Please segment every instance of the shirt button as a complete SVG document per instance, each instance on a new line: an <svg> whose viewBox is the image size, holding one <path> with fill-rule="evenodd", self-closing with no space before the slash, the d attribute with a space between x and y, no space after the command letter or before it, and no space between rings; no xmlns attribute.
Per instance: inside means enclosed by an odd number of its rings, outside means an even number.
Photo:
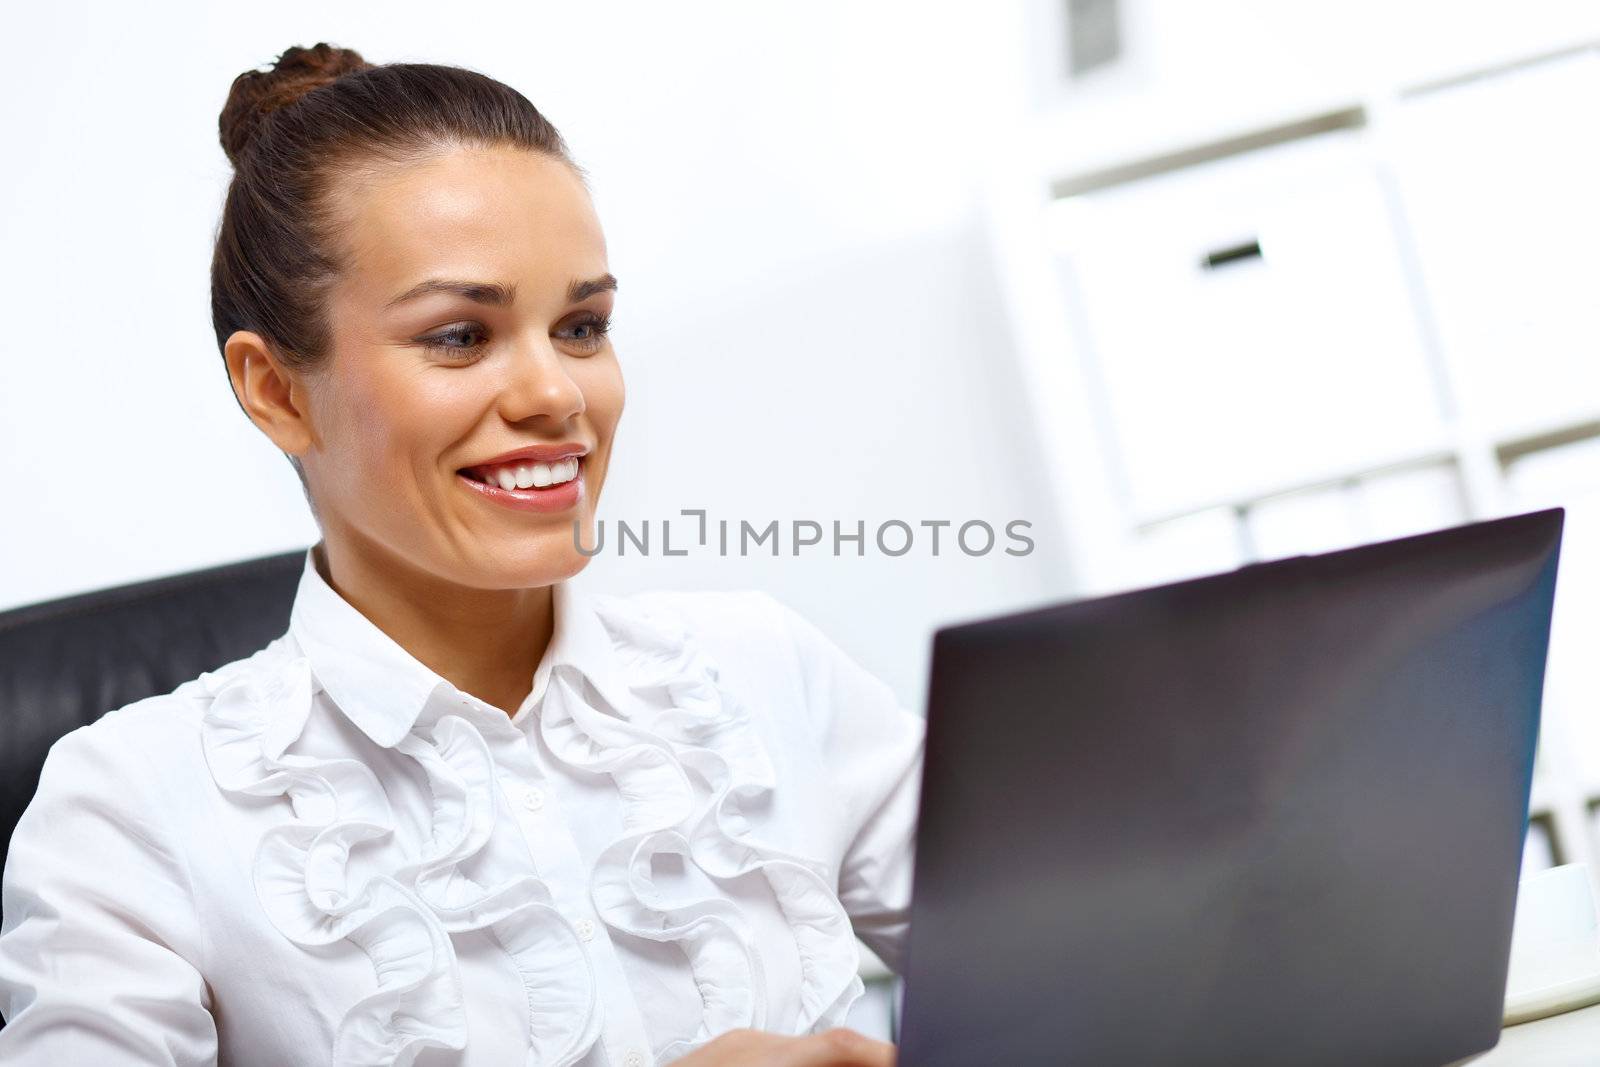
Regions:
<svg viewBox="0 0 1600 1067"><path fill-rule="evenodd" d="M541 791L537 789L529 789L523 796L523 805L529 812L536 812L541 810L544 805L544 797Z"/></svg>
<svg viewBox="0 0 1600 1067"><path fill-rule="evenodd" d="M622 1060L623 1067L644 1067L647 1061L642 1053L636 1050L630 1050L625 1055Z"/></svg>
<svg viewBox="0 0 1600 1067"><path fill-rule="evenodd" d="M596 933L596 929L595 924L590 920L586 918L577 921L575 925L575 930L582 941L587 942L592 941ZM630 1055L636 1055L636 1053L630 1053Z"/></svg>

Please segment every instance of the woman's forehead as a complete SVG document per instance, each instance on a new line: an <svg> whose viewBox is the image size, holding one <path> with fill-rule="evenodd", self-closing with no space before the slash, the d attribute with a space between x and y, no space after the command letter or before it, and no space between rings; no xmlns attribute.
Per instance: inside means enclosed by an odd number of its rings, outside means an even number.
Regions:
<svg viewBox="0 0 1600 1067"><path fill-rule="evenodd" d="M419 163L384 169L347 186L342 197L349 281L371 296L385 300L427 276L473 277L514 283L548 275L553 284L564 287L569 278L605 272L604 238L587 191L566 163L528 150L501 148L462 148L446 151Z"/></svg>

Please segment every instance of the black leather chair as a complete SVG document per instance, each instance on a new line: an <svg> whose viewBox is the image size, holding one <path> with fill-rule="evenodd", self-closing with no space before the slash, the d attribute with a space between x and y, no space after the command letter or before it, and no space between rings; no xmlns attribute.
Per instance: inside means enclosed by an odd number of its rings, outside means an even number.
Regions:
<svg viewBox="0 0 1600 1067"><path fill-rule="evenodd" d="M306 551L299 550L35 604L0 613L0 855L7 854L14 827L33 795L48 749L58 738L116 708L148 696L168 692L201 673L250 654L285 632Z"/></svg>

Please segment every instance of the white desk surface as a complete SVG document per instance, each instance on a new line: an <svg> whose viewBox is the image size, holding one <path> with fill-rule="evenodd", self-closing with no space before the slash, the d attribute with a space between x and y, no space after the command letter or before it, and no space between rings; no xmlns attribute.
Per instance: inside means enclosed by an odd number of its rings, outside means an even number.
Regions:
<svg viewBox="0 0 1600 1067"><path fill-rule="evenodd" d="M1600 1063L1600 1003L1589 1007L1505 1028L1495 1049L1459 1062L1459 1067L1594 1067Z"/></svg>

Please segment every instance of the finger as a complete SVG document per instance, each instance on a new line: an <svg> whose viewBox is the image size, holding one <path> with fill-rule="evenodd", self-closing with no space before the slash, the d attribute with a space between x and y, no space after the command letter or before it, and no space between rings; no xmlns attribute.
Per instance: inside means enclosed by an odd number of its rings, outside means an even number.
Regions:
<svg viewBox="0 0 1600 1067"><path fill-rule="evenodd" d="M781 1050L772 1062L772 1067L895 1067L895 1046L865 1036L856 1031L843 1028L835 1028L816 1035L800 1039Z"/></svg>

